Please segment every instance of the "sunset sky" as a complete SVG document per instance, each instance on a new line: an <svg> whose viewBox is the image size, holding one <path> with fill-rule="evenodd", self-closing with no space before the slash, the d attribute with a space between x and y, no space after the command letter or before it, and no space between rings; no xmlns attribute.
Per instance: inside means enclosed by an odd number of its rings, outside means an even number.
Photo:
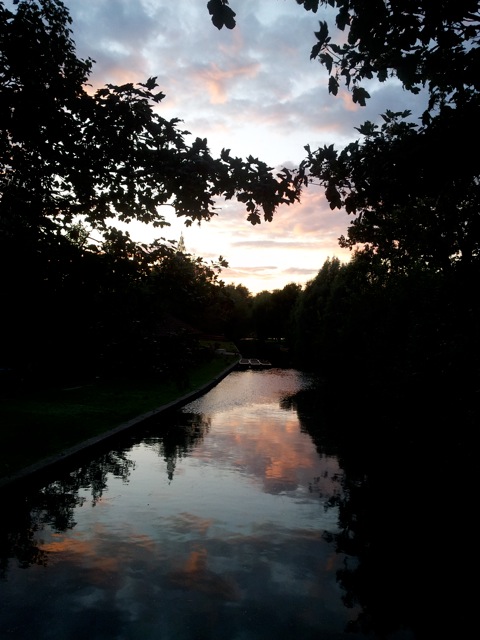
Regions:
<svg viewBox="0 0 480 640"><path fill-rule="evenodd" d="M73 35L80 58L91 57L96 61L91 79L95 87L108 83L144 82L148 77L157 76L158 88L167 95L158 109L163 118L181 117L185 129L195 137L207 138L212 153L218 154L222 148L231 148L231 155L259 157L273 168L298 164L305 155L304 145L314 148L332 143L339 148L358 136L355 128L366 120L376 121L387 108L399 111L413 106L412 96L393 81L382 84L372 82L368 88L372 98L363 109L353 104L349 94L343 89L336 98L328 94L326 70L309 58L319 20L326 18L325 9L317 14L306 11L293 0L232 0L230 4L237 14L237 29L219 31L212 24L204 0L63 0L73 19ZM158 236L176 240L183 234L187 251L212 261L221 255L230 263L220 276L226 283L243 284L253 293L281 288L290 282L302 284L315 276L326 258L336 256L346 261L350 253L339 248L337 238L347 230L348 218L345 213L330 210L320 189L312 187L305 193L300 204L279 209L272 222L254 226L247 222L245 208L235 202L223 203L216 220L187 228L166 209L164 216L173 223L171 227L160 231L137 227L130 227L131 236L139 240L150 240Z"/></svg>

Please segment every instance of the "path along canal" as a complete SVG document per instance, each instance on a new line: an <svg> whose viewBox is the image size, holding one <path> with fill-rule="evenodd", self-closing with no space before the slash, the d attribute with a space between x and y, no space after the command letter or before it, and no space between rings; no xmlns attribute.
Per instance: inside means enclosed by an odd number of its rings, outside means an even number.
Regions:
<svg viewBox="0 0 480 640"><path fill-rule="evenodd" d="M294 370L271 369L266 371L234 371L202 397L172 413L159 416L119 439L111 449L98 452L45 485L11 489L8 510L1 526L0 635L2 639L177 640L261 640L291 638L320 640L365 637L351 625L361 612L357 606L345 606L338 573L354 567L357 559L338 552L332 540L338 530L338 509L330 500L340 491L342 470L336 457L320 450L302 427L291 396L312 384L308 376Z"/></svg>

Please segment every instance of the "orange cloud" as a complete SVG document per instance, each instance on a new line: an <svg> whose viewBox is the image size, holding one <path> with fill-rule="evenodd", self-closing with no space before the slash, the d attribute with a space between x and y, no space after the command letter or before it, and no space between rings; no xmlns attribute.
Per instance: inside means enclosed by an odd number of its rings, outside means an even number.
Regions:
<svg viewBox="0 0 480 640"><path fill-rule="evenodd" d="M191 552L183 566L177 570L171 572L168 577L176 588L186 589L192 591L196 591L207 595L213 597L228 601L240 600L240 590L234 581L223 576L208 569L208 556L206 548L199 548Z"/></svg>
<svg viewBox="0 0 480 640"><path fill-rule="evenodd" d="M222 104L228 101L227 90L230 83L240 78L247 77L255 77L259 69L259 64L250 64L242 67L229 69L220 69L215 63L211 63L206 69L197 71L196 74L200 80L206 84L210 97L211 104Z"/></svg>
<svg viewBox="0 0 480 640"><path fill-rule="evenodd" d="M340 89L338 93L338 97L342 100L345 110L349 112L355 112L359 110L360 106L352 101L352 93L344 89Z"/></svg>
<svg viewBox="0 0 480 640"><path fill-rule="evenodd" d="M62 535L58 534L54 534L53 539L49 542L39 545L42 550L49 553L68 553L71 555L88 556L92 555L92 546L91 542L82 538L78 538L74 537L66 538Z"/></svg>
<svg viewBox="0 0 480 640"><path fill-rule="evenodd" d="M271 420L266 413L258 424L255 439L243 428L248 416L244 414L236 419L229 418L229 431L217 435L226 441L220 450L231 452L225 462L249 473L265 486L268 491L276 492L280 489L292 489L304 485L306 481L313 483L313 478L318 475L318 455L308 436L299 434L300 428L296 414L285 412L283 423L280 427L277 419ZM324 476L316 481L315 490L329 492L334 489L331 478L339 469L336 460L324 458L321 466L324 471ZM257 405L251 410L257 415L262 412L261 405ZM194 457L201 457L200 452L194 452Z"/></svg>

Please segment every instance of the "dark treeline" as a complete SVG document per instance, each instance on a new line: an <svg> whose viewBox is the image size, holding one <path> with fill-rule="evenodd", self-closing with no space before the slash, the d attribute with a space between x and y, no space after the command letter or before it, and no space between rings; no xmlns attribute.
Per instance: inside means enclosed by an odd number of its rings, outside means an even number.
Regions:
<svg viewBox="0 0 480 640"><path fill-rule="evenodd" d="M400 629L411 629L415 638L470 635L475 627L475 587L475 572L466 554L475 547L476 456L473 444L479 420L479 307L472 279L454 266L446 272L419 267L407 273L397 273L382 261L360 252L346 265L329 259L300 295L292 313L294 324L294 353L299 363L319 373L318 385L292 399L304 430L310 434L320 452L338 456L343 473L338 479L341 490L331 504L339 509L339 532L331 536L337 550L357 559L358 563L347 564L337 575L347 606L360 605L362 610L349 629L387 638ZM438 544L444 548L445 556L434 553Z"/></svg>
<svg viewBox="0 0 480 640"><path fill-rule="evenodd" d="M467 274L454 266L447 272L434 271L419 265L406 273L393 271L383 260L364 252L358 252L348 264L341 265L337 259L328 260L302 294L295 312L294 350L299 363L316 370L340 387L348 380L348 395L354 399L356 390L361 398L367 389L378 410L393 406L408 396L418 412L425 411L424 419L431 420L435 408L446 418L467 420L472 427L479 386L479 306L477 297L473 293L474 271Z"/></svg>
<svg viewBox="0 0 480 640"><path fill-rule="evenodd" d="M125 236L112 237L100 246L73 238L60 236L55 243L44 246L37 240L32 247L22 247L25 263L18 262L18 246L3 234L0 239L2 271L13 265L9 277L2 279L2 298L5 306L1 321L2 349L2 366L9 368L26 383L62 382L99 375L169 373L185 359L194 359L196 340L200 334L214 334L220 331L219 321L225 314L229 302L217 280L219 266L179 251L175 244L162 244L156 251L128 240Z"/></svg>
<svg viewBox="0 0 480 640"><path fill-rule="evenodd" d="M352 404L367 401L374 404L377 412L389 415L393 406L407 410L403 400L409 397L409 407L415 406L416 419L432 422L435 411L444 421L455 420L473 427L478 416L477 400L480 387L479 370L479 328L480 312L478 298L475 294L476 270L473 265L467 270L454 261L448 270L429 269L426 265L418 264L408 269L396 270L386 261L368 251L357 251L349 262L343 264L336 258L328 259L315 277L304 287L291 283L280 290L262 292L252 297L244 287L228 287L232 315L224 326L228 336L234 340L244 337L257 338L256 347L265 350L270 344L270 354L275 354L275 346L288 351L287 363L319 374L331 393L347 394Z"/></svg>
<svg viewBox="0 0 480 640"><path fill-rule="evenodd" d="M295 171L284 169L274 175L261 160L233 158L227 148L215 159L202 138L188 144L177 119L167 121L153 111L164 98L153 77L137 84L108 85L91 94L85 90L94 61L77 59L67 9L60 0L0 1L0 353L0 368L28 383L66 382L82 376L155 373L168 376L204 355L198 337L223 335L237 343L247 337L282 354L281 362L318 373L316 393L294 400L303 425L321 449L329 435L344 470L336 548L359 559L357 568L338 575L348 603L361 603L360 627L384 637L392 628L415 627L419 637L471 637L459 631L474 613L476 528L475 437L479 419L480 370L478 285L480 272L480 157L471 142L479 138L480 84L478 0L446 0L442 2L359 2L355 0L297 0L298 9L322 13L311 54L329 72L328 90L334 97L344 83L356 105L365 106L372 80L382 83L394 76L406 92L425 95L426 107L422 114L386 110L379 125L367 121L358 127L359 138L342 149L305 147L308 155ZM347 265L330 258L303 289L294 282L279 290L252 295L244 286L223 285L216 264L209 264L160 239L147 246L133 242L116 224L136 220L161 229L166 223L161 213L168 205L189 224L216 216L218 200L235 198L245 206L249 222L271 221L278 205L294 203L311 182L322 186L331 209L345 209L351 221L339 244L353 251ZM235 28L235 14L227 0L206 2L215 27ZM312 402L325 418L320 424L309 419ZM453 625L449 635L443 620L448 616Z"/></svg>
<svg viewBox="0 0 480 640"><path fill-rule="evenodd" d="M0 364L2 378L14 376L37 383L78 375L154 369L163 371L192 356L191 347L183 343L198 331L216 332L215 320L225 302L215 285L216 267L176 250L161 236L146 246L133 241L124 227L133 221L151 225L157 231L168 225L163 215L166 206L188 224L208 220L218 212L217 200L236 199L246 208L247 218L252 224L271 219L278 205L296 202L299 192L289 172L272 173L265 163L251 156L246 160L232 156L227 148L213 158L204 138L188 138L190 132L180 129L180 119L165 120L156 110L165 96L158 88L155 77L119 86L109 84L91 93L88 84L94 61L77 57L68 9L61 0L0 1L0 261L1 277ZM193 324L193 331L183 323Z"/></svg>
<svg viewBox="0 0 480 640"><path fill-rule="evenodd" d="M0 2L0 250L1 284L0 367L18 370L23 379L65 378L71 370L88 375L125 370L166 370L182 359L192 358L192 341L201 334L283 340L293 364L317 370L334 381L349 373L353 390L368 381L373 389L382 383L392 397L409 390L457 398L460 407L469 407L478 387L478 304L474 295L480 254L478 156L465 153L465 141L478 133L478 6L473 0L435 5L413 4L406 13L379 2L382 19L371 23L371 8L343 0L300 3L308 12L330 7L341 43L334 42L331 24L321 21L311 55L329 70L328 91L336 96L342 80L360 106L370 97L363 83L376 77L380 83L393 74L412 95L423 89L429 99L424 112L415 120L409 111L383 113L381 126L367 121L358 128L360 138L339 151L330 146L314 150L306 146L307 156L297 169L274 173L257 158L233 158L227 148L213 158L204 139L188 142L177 118L167 122L155 110L164 98L153 77L137 84L107 85L93 93L86 90L94 61L77 57L68 12L61 0L24 0L12 3ZM303 291L293 282L281 290L251 296L244 286L224 286L218 279L222 258L210 265L160 238L148 245L136 244L118 224L139 221L160 229L167 224L162 213L167 205L188 224L208 220L218 212L217 200L235 198L245 206L249 222L271 221L279 205L294 203L311 182L323 185L330 208L345 208L352 220L339 244L355 252L348 266L330 259ZM223 0L208 4L215 26L235 28L232 11ZM349 39L344 43L341 33L348 25Z"/></svg>

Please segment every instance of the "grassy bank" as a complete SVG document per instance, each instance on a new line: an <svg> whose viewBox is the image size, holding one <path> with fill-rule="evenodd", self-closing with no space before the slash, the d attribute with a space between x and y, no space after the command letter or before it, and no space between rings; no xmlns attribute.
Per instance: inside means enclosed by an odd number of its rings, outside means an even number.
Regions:
<svg viewBox="0 0 480 640"><path fill-rule="evenodd" d="M153 378L134 379L125 377L112 380L99 380L80 386L39 390L23 391L0 399L0 479L11 475L50 456L54 456L84 441L97 436L131 419L169 403L207 384L238 358L224 353L214 356L207 362L192 369L182 384L172 380L167 381ZM230 351L229 345L222 345Z"/></svg>

